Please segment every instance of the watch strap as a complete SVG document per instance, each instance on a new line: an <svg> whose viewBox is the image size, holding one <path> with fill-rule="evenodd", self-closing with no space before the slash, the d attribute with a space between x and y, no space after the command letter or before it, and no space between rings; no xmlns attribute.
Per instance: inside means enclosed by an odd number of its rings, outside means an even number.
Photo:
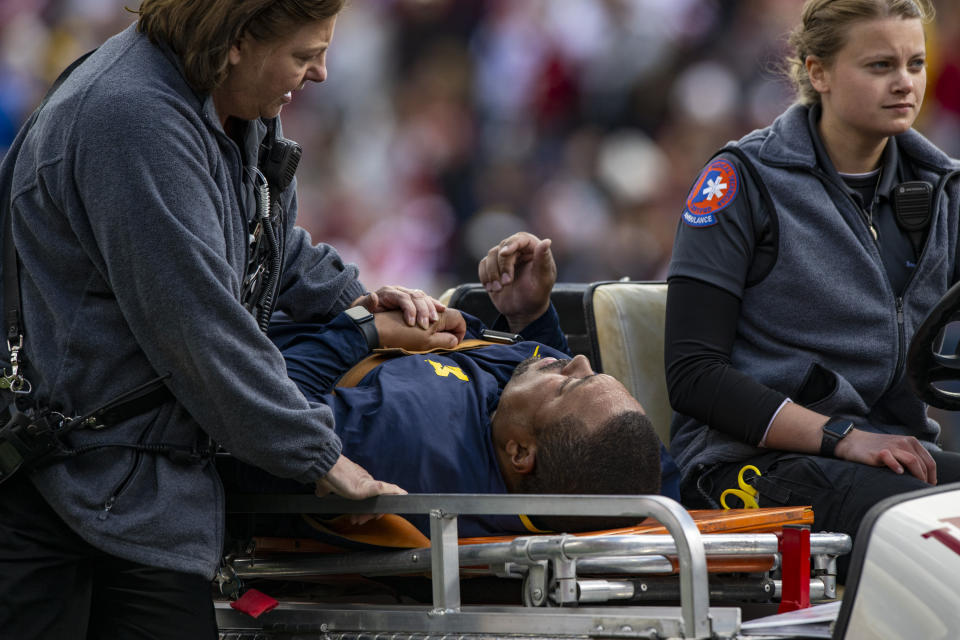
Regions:
<svg viewBox="0 0 960 640"><path fill-rule="evenodd" d="M835 451L840 441L848 435L853 429L853 422L848 419L838 418L834 418L825 423L821 429L822 433L819 455L825 457L836 458Z"/></svg>
<svg viewBox="0 0 960 640"><path fill-rule="evenodd" d="M347 314L364 336L369 350L373 350L379 348L380 344L379 335L375 323L373 314L363 307L353 307L347 310Z"/></svg>

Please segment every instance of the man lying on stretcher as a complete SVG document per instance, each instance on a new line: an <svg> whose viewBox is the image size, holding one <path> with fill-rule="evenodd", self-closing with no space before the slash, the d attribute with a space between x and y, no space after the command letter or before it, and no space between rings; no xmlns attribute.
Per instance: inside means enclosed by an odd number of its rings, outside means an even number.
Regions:
<svg viewBox="0 0 960 640"><path fill-rule="evenodd" d="M501 316L495 326L523 336L514 344L490 344L478 348L387 357L366 373L344 374L371 354L362 324L345 312L326 324L274 323L269 333L285 357L288 374L311 402L325 403L332 408L344 454L380 480L395 483L411 493L499 493L640 494L660 493L662 472L667 496L676 497L675 469L638 401L613 377L595 372L582 354L570 359L568 346L549 298L557 274L549 242L520 232L497 244L480 263L479 276ZM370 343L419 351L443 344L450 348L472 346L468 340L481 338L485 328L477 318L441 306L438 320L426 329L408 326L397 311L377 313L366 322L377 329ZM512 515L460 519L460 536L476 536L528 531L531 523ZM267 477L252 467L242 471L244 489L270 493L296 491L291 482ZM604 528L602 523L543 519L532 525L557 530ZM427 517L409 519L425 533L429 530ZM360 377L353 387L336 386L341 379Z"/></svg>

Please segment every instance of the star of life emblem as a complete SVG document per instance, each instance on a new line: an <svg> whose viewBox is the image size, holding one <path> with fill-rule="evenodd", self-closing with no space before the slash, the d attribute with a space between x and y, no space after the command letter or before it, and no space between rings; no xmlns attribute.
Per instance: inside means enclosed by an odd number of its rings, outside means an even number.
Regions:
<svg viewBox="0 0 960 640"><path fill-rule="evenodd" d="M696 227L712 226L718 222L717 214L731 204L737 195L739 188L739 176L731 163L722 159L715 159L703 171L688 195L683 213L683 222L689 226Z"/></svg>

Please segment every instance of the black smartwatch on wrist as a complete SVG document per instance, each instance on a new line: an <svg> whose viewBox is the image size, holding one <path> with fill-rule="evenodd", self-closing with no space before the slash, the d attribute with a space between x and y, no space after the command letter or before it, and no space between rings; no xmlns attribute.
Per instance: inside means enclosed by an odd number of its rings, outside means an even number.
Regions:
<svg viewBox="0 0 960 640"><path fill-rule="evenodd" d="M819 452L821 456L834 458L836 446L844 438L854 429L854 424L851 420L842 418L831 418L822 428L822 438Z"/></svg>
<svg viewBox="0 0 960 640"><path fill-rule="evenodd" d="M374 320L374 315L363 306L356 306L345 309L345 313L349 316L364 335L369 350L373 350L379 348L380 344L378 332Z"/></svg>

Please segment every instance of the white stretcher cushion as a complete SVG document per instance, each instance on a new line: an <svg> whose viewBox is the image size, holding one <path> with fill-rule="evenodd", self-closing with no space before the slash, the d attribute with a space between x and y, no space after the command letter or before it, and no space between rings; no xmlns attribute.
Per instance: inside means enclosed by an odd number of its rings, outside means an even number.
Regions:
<svg viewBox="0 0 960 640"><path fill-rule="evenodd" d="M581 353L588 356L595 370L609 374L621 381L645 409L664 445L669 445L669 431L672 414L666 387L663 350L667 286L665 282L618 281L589 283L557 283L551 298L560 316L561 325L574 354ZM496 310L479 283L467 283L447 290L440 297L441 302L474 314L489 324L496 320Z"/></svg>
<svg viewBox="0 0 960 640"><path fill-rule="evenodd" d="M667 284L663 282L609 282L595 284L587 294L585 301L588 332L592 332L599 361L596 365L604 372L617 378L643 406L664 444L669 444L669 432L672 413L667 393L664 364L664 333Z"/></svg>

